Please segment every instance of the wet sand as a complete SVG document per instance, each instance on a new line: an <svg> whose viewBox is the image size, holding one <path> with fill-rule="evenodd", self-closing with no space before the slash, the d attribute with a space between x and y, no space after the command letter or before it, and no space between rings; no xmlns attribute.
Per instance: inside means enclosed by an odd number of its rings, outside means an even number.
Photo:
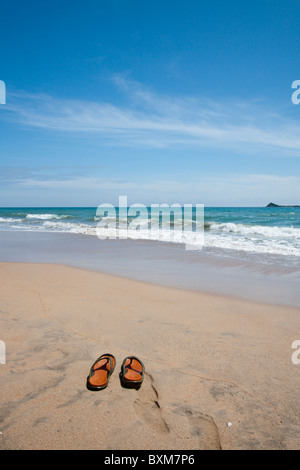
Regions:
<svg viewBox="0 0 300 470"><path fill-rule="evenodd" d="M18 262L62 264L136 280L182 289L236 297L246 300L300 307L300 259L296 257L249 253L245 252L207 249L192 251L185 250L184 245L146 240L100 240L96 237L67 233L0 231L0 262Z"/></svg>
<svg viewBox="0 0 300 470"><path fill-rule="evenodd" d="M299 322L299 308L234 298L229 296L180 289L57 264L8 263L0 264L0 339L6 343L6 364L0 364L1 404L0 449L174 449L178 450L219 449L300 449L300 365L294 365L291 360L293 340L300 339ZM108 352L115 355L117 363L107 389L96 393L86 389L86 379L90 366L99 355ZM119 376L122 360L126 355L137 355L146 366L145 380L139 391L121 388Z"/></svg>

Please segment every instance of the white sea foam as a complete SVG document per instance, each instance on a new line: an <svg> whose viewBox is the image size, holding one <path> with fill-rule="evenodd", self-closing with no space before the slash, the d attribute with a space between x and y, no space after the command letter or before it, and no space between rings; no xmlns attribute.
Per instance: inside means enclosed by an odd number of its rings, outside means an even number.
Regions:
<svg viewBox="0 0 300 470"><path fill-rule="evenodd" d="M43 228L46 229L53 231L74 233L92 235L96 235L96 227L81 223L61 222L47 221L43 223Z"/></svg>
<svg viewBox="0 0 300 470"><path fill-rule="evenodd" d="M300 257L300 244L284 240L272 239L263 239L240 237L236 238L228 236L229 237L223 237L215 235L205 235L205 246L223 249L245 251L257 253L265 253Z"/></svg>
<svg viewBox="0 0 300 470"><path fill-rule="evenodd" d="M4 218L0 217L0 223L10 223L21 222L24 220L19 218L18 219L14 218Z"/></svg>
<svg viewBox="0 0 300 470"><path fill-rule="evenodd" d="M205 240L205 246L226 249L245 251L259 253L266 253L293 256L300 256L300 228L288 227L254 225L250 225L230 223L222 223L212 222L206 225Z"/></svg>
<svg viewBox="0 0 300 470"><path fill-rule="evenodd" d="M152 230L148 226L148 219L140 217L131 221L127 230L126 218L120 220L120 229L116 230L115 217L105 218L101 221L97 216L90 224L83 221L70 221L65 219L73 216L44 213L37 214L29 213L25 218L0 217L1 228L7 230L20 230L48 232L59 232L98 236L104 238L127 238L135 240L147 240L191 244L200 244L194 232L182 230L182 221L180 217L174 220L173 229L169 229L168 224L159 227L158 218L152 219ZM300 228L291 226L272 226L256 225L228 222L213 222L205 222L204 247L226 250L236 250L257 253L265 253L300 257ZM104 222L109 223L106 229ZM139 225L139 230L135 229Z"/></svg>
<svg viewBox="0 0 300 470"><path fill-rule="evenodd" d="M256 226L254 227L238 226L242 224L214 224L214 230L206 231L204 237L204 246L224 249L284 255L295 256L300 256L300 244L299 229L271 227L262 227ZM143 228L139 230L129 229L117 229L113 227L108 228L100 227L91 227L84 224L73 224L46 222L44 225L49 228L77 233L92 235L96 235L100 238L127 238L137 240L147 240L167 242L191 244L200 244L201 237L200 233L196 238L194 232L160 229L158 228L150 230Z"/></svg>
<svg viewBox="0 0 300 470"><path fill-rule="evenodd" d="M268 238L295 238L300 240L300 228L288 227L271 226L253 225L240 224L230 223L224 223L210 222L208 225L209 230L218 232L233 233L238 235L255 236L259 235Z"/></svg>
<svg viewBox="0 0 300 470"><path fill-rule="evenodd" d="M26 219L33 219L42 220L61 219L67 218L70 216L66 215L48 214L27 214L26 217Z"/></svg>

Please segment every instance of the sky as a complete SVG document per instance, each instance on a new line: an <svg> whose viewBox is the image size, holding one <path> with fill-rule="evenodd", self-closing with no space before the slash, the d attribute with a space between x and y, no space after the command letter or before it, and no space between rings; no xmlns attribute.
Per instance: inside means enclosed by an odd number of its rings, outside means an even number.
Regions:
<svg viewBox="0 0 300 470"><path fill-rule="evenodd" d="M217 0L213 2L201 0L153 0L149 2L141 0L89 0L15 1L0 3L0 78L6 85L6 103L0 105L0 207L97 206L104 203L116 204L120 195L127 195L129 204L174 203L203 204L207 206L264 206L271 202L282 204L300 204L300 104L294 104L292 83L300 79L300 0Z"/></svg>

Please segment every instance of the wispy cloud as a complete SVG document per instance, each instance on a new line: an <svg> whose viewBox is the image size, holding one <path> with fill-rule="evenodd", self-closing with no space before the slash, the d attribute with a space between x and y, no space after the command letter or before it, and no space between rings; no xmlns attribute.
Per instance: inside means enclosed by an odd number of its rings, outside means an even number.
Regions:
<svg viewBox="0 0 300 470"><path fill-rule="evenodd" d="M25 199L27 194L34 194L38 199L38 195L49 194L59 197L63 195L75 198L79 205L86 202L93 205L105 202L115 203L117 195L126 195L131 199L130 203L142 202L147 203L167 202L172 203L176 202L183 203L204 203L208 205L237 205L238 200L240 205L263 205L269 202L275 202L283 204L294 204L300 202L295 199L295 195L299 194L300 177L294 176L284 176L260 174L236 174L201 176L185 178L173 178L167 179L163 177L142 179L136 178L121 179L116 177L82 176L76 175L65 177L52 177L47 174L35 174L29 174L21 178L17 177L11 180L10 186L14 188L14 192L22 194Z"/></svg>
<svg viewBox="0 0 300 470"><path fill-rule="evenodd" d="M298 121L288 118L258 101L245 102L229 100L223 102L193 97L179 97L162 96L120 75L113 76L114 85L125 94L127 104L117 105L107 102L60 99L46 94L16 93L11 104L6 105L6 109L10 114L10 118L28 126L59 132L71 133L79 137L93 136L110 145L161 147L170 147L179 145L199 147L209 147L237 149L246 153L250 151L272 152L276 157L276 152L290 156L300 156L300 134Z"/></svg>

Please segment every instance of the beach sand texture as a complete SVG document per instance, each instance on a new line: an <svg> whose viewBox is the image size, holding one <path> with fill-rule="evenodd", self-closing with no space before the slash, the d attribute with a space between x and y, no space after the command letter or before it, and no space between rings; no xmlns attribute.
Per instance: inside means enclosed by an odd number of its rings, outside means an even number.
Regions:
<svg viewBox="0 0 300 470"><path fill-rule="evenodd" d="M0 364L1 404L0 449L175 449L179 450L216 449L300 449L300 367L291 363L292 341L300 339L299 322L299 309L277 305L270 305L160 286L61 265L20 263L0 263L0 339L6 343L6 364ZM106 390L91 393L86 387L86 378L95 359L104 352L114 354L118 362ZM126 355L136 355L144 362L146 370L145 380L139 391L121 388L119 374L122 361Z"/></svg>

